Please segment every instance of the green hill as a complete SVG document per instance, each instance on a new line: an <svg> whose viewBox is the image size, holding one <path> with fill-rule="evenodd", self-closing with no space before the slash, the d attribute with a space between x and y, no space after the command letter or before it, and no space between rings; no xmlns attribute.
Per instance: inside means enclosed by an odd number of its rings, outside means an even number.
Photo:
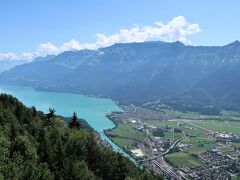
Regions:
<svg viewBox="0 0 240 180"><path fill-rule="evenodd" d="M0 98L0 179L82 179L131 179L157 179L148 172L142 170L137 167L128 159L119 154L107 149L97 142L94 134L81 128L71 128L57 115L47 119L45 114L37 111L34 107L28 108L21 103L16 98L1 93Z"/></svg>

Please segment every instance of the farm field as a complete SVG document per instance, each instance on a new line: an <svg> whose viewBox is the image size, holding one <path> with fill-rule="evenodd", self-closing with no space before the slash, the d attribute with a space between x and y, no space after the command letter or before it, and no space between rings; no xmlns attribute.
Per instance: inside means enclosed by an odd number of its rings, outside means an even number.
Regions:
<svg viewBox="0 0 240 180"><path fill-rule="evenodd" d="M183 124L185 125L182 125L178 128L181 129L186 135L197 136L206 136L206 132L203 130L192 126L187 124Z"/></svg>
<svg viewBox="0 0 240 180"><path fill-rule="evenodd" d="M174 134L173 136L173 132L164 132L164 135L166 135L162 138L166 139L173 140L184 136L183 133L174 133Z"/></svg>
<svg viewBox="0 0 240 180"><path fill-rule="evenodd" d="M114 142L122 147L126 147L125 146L129 148L133 147L136 142L137 141L129 140L131 139L117 138L112 138L112 139Z"/></svg>
<svg viewBox="0 0 240 180"><path fill-rule="evenodd" d="M175 133L175 139L183 136L183 134L190 136L191 137L187 137L180 142L180 144L191 144L191 147L184 150L185 153L194 154L198 153L205 152L214 148L215 148L216 144L208 137L206 131L202 129L195 127L180 120L171 120L169 121L157 120L155 121L147 121L148 124L154 125L160 127L166 127L179 128L183 133L179 133ZM163 138L173 140L173 133L171 132L165 132L165 137Z"/></svg>
<svg viewBox="0 0 240 180"><path fill-rule="evenodd" d="M146 124L157 126L166 127L172 127L177 128L178 126L178 121L173 120L169 121L171 120L150 120L152 121L149 120L144 122L146 122Z"/></svg>
<svg viewBox="0 0 240 180"><path fill-rule="evenodd" d="M230 132L237 135L240 135L240 121L236 121L198 120L171 119L173 120L150 120L144 121L144 124L149 125L154 125L155 127L170 128L176 128L183 131L179 133L175 133L171 130L164 131L164 137L161 137L165 140L173 140L182 137L186 137L178 143L181 144L190 145L190 147L184 148L180 154L171 153L167 156L173 161L177 163L185 158L192 158L194 154L201 153L215 149L219 147L209 134L207 130L217 132ZM137 142L142 142L146 138L147 134L146 132L137 131L135 128L136 124L130 122L126 123L120 122L116 128L111 130L110 132L113 136L112 135L112 140L117 144L122 147L126 147L130 149L134 147ZM222 153L236 157L240 154L226 146L224 146L219 149ZM239 147L240 143L233 143L231 147ZM184 161L186 164L186 166L194 165L194 161L188 164ZM153 136L152 131L148 131L148 136Z"/></svg>
<svg viewBox="0 0 240 180"><path fill-rule="evenodd" d="M219 147L215 148L217 149L221 152L225 154L232 155L230 156L236 157L240 156L240 153L232 150L232 148L225 146L223 147Z"/></svg>
<svg viewBox="0 0 240 180"><path fill-rule="evenodd" d="M146 133L142 132L137 132L136 134L136 131L134 129L134 124L132 123L119 123L117 127L118 128L116 128L112 130L111 129L111 134L118 136L122 138L138 140L139 141L143 141L146 136Z"/></svg>
<svg viewBox="0 0 240 180"><path fill-rule="evenodd" d="M232 143L233 146L239 148L240 148L240 143Z"/></svg>
<svg viewBox="0 0 240 180"><path fill-rule="evenodd" d="M191 144L193 145L189 148L183 151L190 154L200 153L205 152L214 148L216 145L212 140L206 137L188 137L190 138L186 138L179 143L184 144Z"/></svg>
<svg viewBox="0 0 240 180"><path fill-rule="evenodd" d="M235 121L220 121L206 120L203 120L199 121L190 121L195 125L197 125L207 129L211 131L220 132L225 132L232 133L236 135L240 135L240 120L239 122Z"/></svg>
<svg viewBox="0 0 240 180"><path fill-rule="evenodd" d="M186 153L180 152L176 152L178 153L172 153L167 155L166 158L169 161L175 166L180 167L195 167L201 165L202 163L201 161L192 155Z"/></svg>

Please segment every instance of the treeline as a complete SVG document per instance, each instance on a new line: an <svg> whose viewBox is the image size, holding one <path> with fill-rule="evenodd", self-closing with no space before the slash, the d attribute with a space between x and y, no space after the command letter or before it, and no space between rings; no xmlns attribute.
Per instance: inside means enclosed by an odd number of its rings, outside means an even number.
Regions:
<svg viewBox="0 0 240 180"><path fill-rule="evenodd" d="M55 110L53 109L47 114L37 111L34 107L28 108L21 103L16 98L1 93L0 98L0 179L79 179L83 180L98 179L151 179L157 179L152 174L135 166L131 161L121 155L99 145L95 138L94 134L81 128L81 123L78 119L76 114L74 114L69 124L64 123L63 119L55 115Z"/></svg>
<svg viewBox="0 0 240 180"><path fill-rule="evenodd" d="M181 97L167 98L163 100L164 103L170 107L177 110L184 112L195 112L206 115L220 115L221 110L220 106L217 105L202 96L198 95L195 94L194 96L196 100L194 100L193 101L192 96L186 95ZM199 98L196 98L197 97Z"/></svg>

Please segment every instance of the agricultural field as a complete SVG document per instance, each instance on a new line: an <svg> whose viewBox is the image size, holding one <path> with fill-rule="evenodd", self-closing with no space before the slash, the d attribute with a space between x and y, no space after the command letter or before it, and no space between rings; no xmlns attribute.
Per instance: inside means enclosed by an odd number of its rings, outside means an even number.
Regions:
<svg viewBox="0 0 240 180"><path fill-rule="evenodd" d="M113 141L117 144L122 147L126 147L125 146L130 149L136 144L136 141L128 139L120 138L112 138Z"/></svg>
<svg viewBox="0 0 240 180"><path fill-rule="evenodd" d="M178 126L178 121L172 120L149 120L144 122L147 124L156 126L165 127L170 127L177 128Z"/></svg>
<svg viewBox="0 0 240 180"><path fill-rule="evenodd" d="M199 137L191 137L183 139L180 143L183 144L189 144L193 145L189 148L184 150L184 152L191 154L193 154L205 152L214 148L215 148L216 144L209 138L205 137L201 137L201 136Z"/></svg>
<svg viewBox="0 0 240 180"><path fill-rule="evenodd" d="M147 120L142 122L146 125L152 125L156 127L161 127L165 129L163 133L162 139L166 141L170 140L172 141L178 138L185 137L179 143L179 145L185 145L189 147L182 146L183 148L181 152L167 154L166 158L176 166L183 166L190 167L199 165L202 162L193 155L216 149L225 154L230 155L233 157L237 157L240 155L238 151L234 151L234 148L240 148L240 143L233 143L230 145L225 145L219 146L213 138L209 134L210 131L217 132L227 132L235 134L240 136L240 121L212 120L205 120L175 119L170 120ZM113 136L111 137L114 142L119 145L131 149L135 146L143 141L147 137L153 136L154 131L142 132L135 129L136 125L135 123L127 122L123 123L119 123L117 127L109 131ZM183 132L173 133L173 128L177 128ZM233 115L233 113L228 112L224 112L224 116Z"/></svg>
<svg viewBox="0 0 240 180"><path fill-rule="evenodd" d="M145 123L149 125L153 125L157 127L162 127L167 128L165 127L177 128L181 129L179 125L179 122L174 120L156 120L152 121L146 121ZM162 138L172 140L185 136L184 135L183 133L176 133L172 134L174 133L170 131L166 132L164 132L164 137Z"/></svg>
<svg viewBox="0 0 240 180"><path fill-rule="evenodd" d="M206 117L207 116L203 115L193 112L183 112L176 110L171 109L167 109L162 111L169 115L172 115L177 118L181 118L194 119L201 119Z"/></svg>
<svg viewBox="0 0 240 180"><path fill-rule="evenodd" d="M231 180L240 180L240 177L232 176L231 175Z"/></svg>
<svg viewBox="0 0 240 180"><path fill-rule="evenodd" d="M202 165L202 161L201 161L197 158L192 155L186 153L180 152L175 152L177 153L172 153L167 155L166 158L169 161L175 166L180 167L194 167Z"/></svg>
<svg viewBox="0 0 240 180"><path fill-rule="evenodd" d="M185 136L184 135L184 133L186 137L179 143L181 144L191 144L191 147L184 150L185 153L194 154L198 153L205 152L214 148L215 148L216 144L214 142L207 134L205 130L201 129L186 123L180 120L171 120L169 121L158 120L154 121L147 121L148 124L154 125L160 127L168 127L177 128L181 130L182 130L183 133L175 133L174 135L174 139L181 137ZM165 137L163 138L173 140L173 133L171 132L165 132Z"/></svg>
<svg viewBox="0 0 240 180"><path fill-rule="evenodd" d="M167 140L167 139L172 140L185 136L184 135L183 133L174 133L173 135L173 132L164 132L164 137L163 138Z"/></svg>
<svg viewBox="0 0 240 180"><path fill-rule="evenodd" d="M232 147L233 146L237 148L240 148L240 143L232 143Z"/></svg>
<svg viewBox="0 0 240 180"><path fill-rule="evenodd" d="M132 123L118 123L118 125L117 127L113 129L106 132L111 134L110 138L117 144L122 147L126 147L125 146L130 149L138 142L142 142L145 138L147 136L146 132L137 132L134 128L134 124Z"/></svg>
<svg viewBox="0 0 240 180"><path fill-rule="evenodd" d="M201 129L195 127L185 124L183 125L182 125L178 128L181 129L186 135L197 136L206 136L206 132Z"/></svg>
<svg viewBox="0 0 240 180"><path fill-rule="evenodd" d="M232 133L236 135L240 135L240 121L223 121L207 120L203 120L199 121L190 121L195 125L197 125L207 129L211 131L218 132L225 132Z"/></svg>
<svg viewBox="0 0 240 180"><path fill-rule="evenodd" d="M217 149L221 152L225 154L231 155L232 157L236 157L240 156L240 153L233 150L231 147L227 146L222 146L224 147L219 147L215 148Z"/></svg>
<svg viewBox="0 0 240 180"><path fill-rule="evenodd" d="M191 125L186 124L186 123L181 120L177 120L177 119L175 120L160 120L150 121L146 121L147 124L156 126L157 127L162 127L167 128L165 127L177 128L183 131L184 133L189 134L194 136L203 135L206 133L201 129L195 127Z"/></svg>

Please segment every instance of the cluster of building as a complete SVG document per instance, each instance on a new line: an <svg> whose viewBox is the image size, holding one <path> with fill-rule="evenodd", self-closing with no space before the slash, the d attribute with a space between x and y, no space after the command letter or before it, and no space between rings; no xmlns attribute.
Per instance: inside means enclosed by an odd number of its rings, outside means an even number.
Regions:
<svg viewBox="0 0 240 180"><path fill-rule="evenodd" d="M187 167L182 167L178 169L188 177L195 180L203 180L201 179L208 180L216 179L219 180L225 180L230 179L231 175L232 176L240 177L240 162L235 160L230 157L225 155L214 149L211 151L204 152L196 155L203 163L203 165L189 168Z"/></svg>
<svg viewBox="0 0 240 180"><path fill-rule="evenodd" d="M212 179L221 180L226 180L230 178L230 174L226 171L221 168L214 168L210 165L206 165L199 166L191 168L182 168L181 170L187 174L191 179L198 180L203 180L201 179L208 180L214 180Z"/></svg>
<svg viewBox="0 0 240 180"><path fill-rule="evenodd" d="M212 149L214 150L198 154L197 156L203 161L210 165L215 169L222 169L222 171L226 171L227 173L237 175L235 176L240 176L240 160L236 158L234 158L230 156L220 152L216 149Z"/></svg>
<svg viewBox="0 0 240 180"><path fill-rule="evenodd" d="M177 143L182 139L180 138L177 139L173 137L175 133L182 133L181 129L165 126L167 127L159 127L152 125L144 123L144 121L149 120L155 120L159 119L166 120L174 119L174 117L156 111L134 106L135 105L120 106L125 112L113 112L106 115L111 119L116 122L125 122L134 124L134 130L137 132L146 132L148 135L150 131L153 136L147 136L144 141L140 143L136 141L136 144L129 149L125 146L124 150L133 156L136 160L141 162L143 165L154 169L154 166L157 173L159 171L167 172L171 170L170 166L163 162L164 158L158 162L158 159L152 157L161 157L173 150L174 151L183 151L191 147L193 144L185 144ZM199 158L204 164L199 166L190 168L184 167L171 167L173 168L171 171L173 174L176 173L183 177L188 177L191 179L199 180L202 179L210 180L215 179L222 180L230 179L231 176L240 176L240 161L238 158L234 158L217 150L218 149L213 149L212 151L208 151L203 153L196 154L197 158ZM215 142L220 146L221 144L224 146L228 143L236 142L240 142L240 136L237 136L231 133L223 132L211 132L207 134L212 138L216 140ZM172 132L173 138L167 139L169 138L164 137L164 132ZM198 128L190 126L185 127L193 130ZM144 147L144 143L148 143L148 148ZM186 134L187 138L192 135ZM170 171L168 175L172 176ZM177 124L180 126L183 124ZM157 165L153 162L158 163ZM163 133L163 136L160 135Z"/></svg>
<svg viewBox="0 0 240 180"><path fill-rule="evenodd" d="M218 140L225 140L233 142L240 142L240 136L234 135L233 133L223 132L213 132L211 135Z"/></svg>
<svg viewBox="0 0 240 180"><path fill-rule="evenodd" d="M125 112L114 112L107 115L110 119L113 119L119 121L126 122L135 121L139 121L152 120L161 119L165 120L172 119L173 117L157 111L146 109L147 108L138 107L134 105L124 105L120 106L124 111Z"/></svg>

